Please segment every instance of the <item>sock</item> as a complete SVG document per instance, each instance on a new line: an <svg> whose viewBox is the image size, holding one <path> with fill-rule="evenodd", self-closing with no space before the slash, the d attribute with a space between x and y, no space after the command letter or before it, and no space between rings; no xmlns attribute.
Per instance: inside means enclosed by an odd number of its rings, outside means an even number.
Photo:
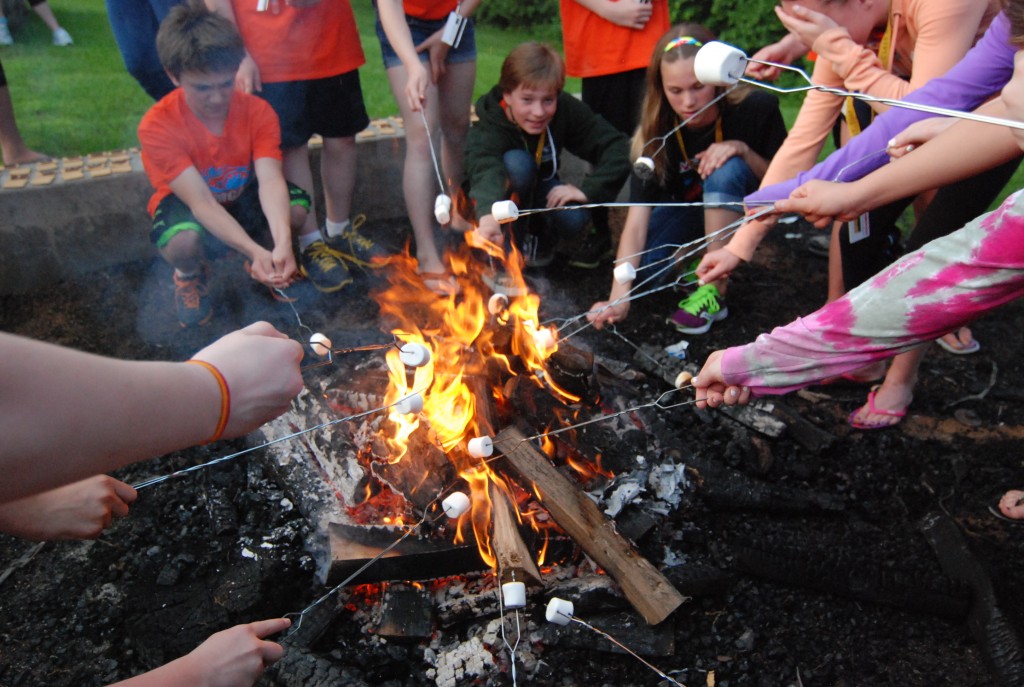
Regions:
<svg viewBox="0 0 1024 687"><path fill-rule="evenodd" d="M199 273L199 269L187 273L177 268L175 268L174 272L178 279L183 280L189 280L195 278Z"/></svg>
<svg viewBox="0 0 1024 687"><path fill-rule="evenodd" d="M317 241L322 241L323 237L319 231L315 231L307 234L299 235L297 239L300 251L304 251L306 249L313 243Z"/></svg>
<svg viewBox="0 0 1024 687"><path fill-rule="evenodd" d="M350 219L346 219L340 222L334 222L328 219L325 222L325 232L328 237L334 237L341 236L351 225Z"/></svg>

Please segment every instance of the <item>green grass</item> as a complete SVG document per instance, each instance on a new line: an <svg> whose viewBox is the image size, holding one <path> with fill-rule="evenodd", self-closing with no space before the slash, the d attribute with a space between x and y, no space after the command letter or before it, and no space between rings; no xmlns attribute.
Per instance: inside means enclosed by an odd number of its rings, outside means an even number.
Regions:
<svg viewBox="0 0 1024 687"><path fill-rule="evenodd" d="M74 37L75 45L65 48L52 47L48 29L31 11L15 33L15 46L0 48L0 59L3 63L21 132L29 146L52 155L65 156L136 146L136 126L152 102L125 70L108 24L103 0L49 0L59 21ZM371 117L382 117L398 113L387 81L374 28L374 14L370 2L356 0L353 4L367 63L360 71L366 104ZM501 29L477 26L478 70L475 92L480 95L496 83L504 56L519 42L540 39L560 46L560 28L554 24L535 31ZM579 80L570 80L567 89L579 91Z"/></svg>

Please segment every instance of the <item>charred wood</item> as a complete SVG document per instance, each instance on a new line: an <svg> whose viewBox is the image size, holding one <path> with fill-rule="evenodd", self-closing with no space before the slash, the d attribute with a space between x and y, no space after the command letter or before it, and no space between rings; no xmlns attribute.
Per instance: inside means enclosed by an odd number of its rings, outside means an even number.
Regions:
<svg viewBox="0 0 1024 687"><path fill-rule="evenodd" d="M421 639L430 637L433 629L433 606L431 596L426 590L399 584L391 584L386 590L380 608L380 617L376 634L391 639Z"/></svg>
<svg viewBox="0 0 1024 687"><path fill-rule="evenodd" d="M698 492L709 506L724 510L758 510L777 513L839 512L845 510L842 501L836 497L783 485L774 485L759 481L707 458L695 455L687 459L688 467L694 472Z"/></svg>

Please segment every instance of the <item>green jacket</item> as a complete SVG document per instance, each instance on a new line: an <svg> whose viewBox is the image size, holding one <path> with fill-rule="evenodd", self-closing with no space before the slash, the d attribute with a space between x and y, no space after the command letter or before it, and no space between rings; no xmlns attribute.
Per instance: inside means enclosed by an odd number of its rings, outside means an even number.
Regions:
<svg viewBox="0 0 1024 687"><path fill-rule="evenodd" d="M584 179L580 187L590 203L610 202L615 199L631 170L628 154L628 138L576 98L563 92L558 95L556 113L549 126L558 157L566 150L592 164L592 170ZM466 147L465 166L469 196L474 201L477 218L490 214L493 202L507 199L508 182L503 161L504 152L514 149L536 150L539 136L528 135L507 118L501 106L502 91L496 86L477 100L476 110L479 120L469 131Z"/></svg>

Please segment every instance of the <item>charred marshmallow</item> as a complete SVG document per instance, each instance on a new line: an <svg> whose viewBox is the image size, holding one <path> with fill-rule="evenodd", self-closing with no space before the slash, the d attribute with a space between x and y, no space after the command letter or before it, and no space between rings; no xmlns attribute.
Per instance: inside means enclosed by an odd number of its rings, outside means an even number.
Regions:
<svg viewBox="0 0 1024 687"><path fill-rule="evenodd" d="M454 492L442 501L442 508L447 517L454 519L459 517L470 509L471 502L469 497L464 492Z"/></svg>
<svg viewBox="0 0 1024 687"><path fill-rule="evenodd" d="M445 194L440 194L435 198L434 209L435 218L439 224L443 225L448 224L451 220L452 198Z"/></svg>
<svg viewBox="0 0 1024 687"><path fill-rule="evenodd" d="M402 345L400 349L400 359L402 363L408 367L417 368L427 364L431 358L431 354L429 348L421 344L409 342Z"/></svg>
<svg viewBox="0 0 1024 687"><path fill-rule="evenodd" d="M519 209L513 201L509 200L494 202L491 209L492 215L499 224L503 224L513 222L519 218Z"/></svg>
<svg viewBox="0 0 1024 687"><path fill-rule="evenodd" d="M574 606L572 602L556 597L552 597L546 609L546 621L562 625L567 625L572 619L574 611Z"/></svg>
<svg viewBox="0 0 1024 687"><path fill-rule="evenodd" d="M630 283L635 279L637 272L635 266L628 262L624 262L617 265L613 271L613 275L616 282L621 285Z"/></svg>
<svg viewBox="0 0 1024 687"><path fill-rule="evenodd" d="M309 342L314 352L319 356L323 357L328 355L331 351L332 343L328 337L321 333L314 333L310 338Z"/></svg>
<svg viewBox="0 0 1024 687"><path fill-rule="evenodd" d="M748 59L746 55L739 49L718 41L710 41L701 47L698 51L693 64L695 75L698 81L706 85L721 86L729 86L737 83L743 75Z"/></svg>
<svg viewBox="0 0 1024 687"><path fill-rule="evenodd" d="M510 582L502 585L502 597L504 608L515 609L524 608L526 604L526 591L525 584L521 582Z"/></svg>
<svg viewBox="0 0 1024 687"><path fill-rule="evenodd" d="M644 156L637 158L633 166L633 171L636 176L642 180L646 181L653 177L655 170L655 164L652 158Z"/></svg>
<svg viewBox="0 0 1024 687"><path fill-rule="evenodd" d="M422 395L416 391L398 400L394 405L395 410L402 414L409 415L418 413L423 410L424 402Z"/></svg>
<svg viewBox="0 0 1024 687"><path fill-rule="evenodd" d="M687 371L683 371L678 374L675 380L675 387L681 389L687 385L691 383L692 379L694 378L693 374Z"/></svg>
<svg viewBox="0 0 1024 687"><path fill-rule="evenodd" d="M467 447L470 455L476 458L487 458L493 455L494 450L493 445L493 439L489 436L480 436L469 440Z"/></svg>
<svg viewBox="0 0 1024 687"><path fill-rule="evenodd" d="M503 293L495 293L488 299L488 312L492 315L498 315L502 312L507 309L509 301L508 296Z"/></svg>

